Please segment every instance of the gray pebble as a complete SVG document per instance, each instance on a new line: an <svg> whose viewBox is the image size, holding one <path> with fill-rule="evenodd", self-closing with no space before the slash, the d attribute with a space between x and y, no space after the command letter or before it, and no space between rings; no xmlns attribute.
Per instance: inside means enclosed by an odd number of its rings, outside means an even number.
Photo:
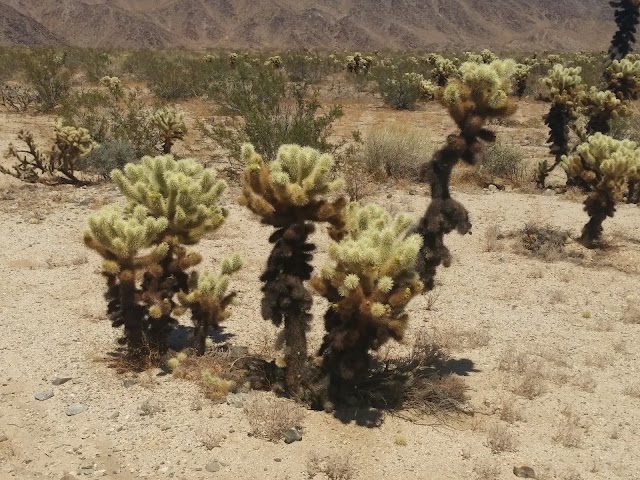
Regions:
<svg viewBox="0 0 640 480"><path fill-rule="evenodd" d="M59 386L64 384L72 379L71 377L57 377L53 379L51 383L55 386Z"/></svg>
<svg viewBox="0 0 640 480"><path fill-rule="evenodd" d="M238 408L242 408L247 398L248 394L244 393L229 393L227 396L226 401L228 405Z"/></svg>
<svg viewBox="0 0 640 480"><path fill-rule="evenodd" d="M5 433L1 432L0 433L0 443L5 442L8 440L8 436Z"/></svg>
<svg viewBox="0 0 640 480"><path fill-rule="evenodd" d="M70 405L66 408L65 413L69 416L73 416L84 412L88 410L88 405L79 403L74 404Z"/></svg>
<svg viewBox="0 0 640 480"><path fill-rule="evenodd" d="M302 440L302 435L300 431L296 428L294 427L284 432L283 437L284 435L284 440L286 444L290 444Z"/></svg>
<svg viewBox="0 0 640 480"><path fill-rule="evenodd" d="M40 401L44 401L49 399L53 397L55 393L51 390L45 390L47 391L42 391L35 394L35 399Z"/></svg>
<svg viewBox="0 0 640 480"><path fill-rule="evenodd" d="M209 472L213 473L217 472L222 468L219 462L215 461L209 463L205 466L205 470Z"/></svg>
<svg viewBox="0 0 640 480"><path fill-rule="evenodd" d="M528 478L535 479L537 478L535 472L531 467L526 466L522 466L520 467L514 467L513 471L514 475L520 478Z"/></svg>

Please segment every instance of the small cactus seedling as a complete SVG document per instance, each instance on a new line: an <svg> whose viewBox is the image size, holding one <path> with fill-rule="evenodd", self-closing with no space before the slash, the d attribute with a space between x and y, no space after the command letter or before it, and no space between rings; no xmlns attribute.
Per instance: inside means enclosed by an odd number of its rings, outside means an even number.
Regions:
<svg viewBox="0 0 640 480"><path fill-rule="evenodd" d="M197 350L200 355L205 354L207 334L210 327L217 328L221 322L227 319L231 314L226 310L236 296L236 292L228 292L231 275L241 269L242 263L239 255L223 259L220 275L214 275L207 272L201 274L197 272L192 272L188 281L189 293L179 292L178 297L181 304L191 309L193 322L195 326L195 341Z"/></svg>
<svg viewBox="0 0 640 480"><path fill-rule="evenodd" d="M8 156L16 158L19 162L10 169L0 166L0 172L30 183L39 181L43 175L48 175L52 181L72 184L78 186L87 185L86 181L81 180L76 174L80 166L83 157L89 154L96 144L92 139L87 129L58 124L55 128L55 134L54 145L49 153L44 153L38 149L30 132L21 131L17 138L26 144L27 150L20 150L15 145L10 145Z"/></svg>
<svg viewBox="0 0 640 480"><path fill-rule="evenodd" d="M365 377L369 367L369 351L378 349L389 339L402 340L409 316L404 309L411 299L422 292L423 285L416 270L417 259L422 243L420 235L406 235L412 220L402 215L393 218L383 209L372 204L361 207L356 202L348 206L346 217L346 236L338 242L333 241L329 248L330 263L323 268L320 274L312 278L312 284L316 291L331 303L325 317L326 334L320 352L323 357L323 370L329 377L330 396L338 396L343 384L346 389L352 381Z"/></svg>
<svg viewBox="0 0 640 480"><path fill-rule="evenodd" d="M437 266L441 264L448 266L451 259L449 251L444 244L444 235L454 230L462 234L468 233L471 228L467 210L458 202L452 199L449 188L450 177L454 166L461 160L472 165L477 162L477 154L482 150L484 143L495 141L495 133L483 126L488 118L505 117L515 113L516 107L509 97L512 87L512 77L516 69L516 63L511 60L497 60L489 64L465 63L460 68L461 78L452 80L438 92L437 99L446 107L459 129L459 133L450 135L445 146L435 153L432 159L422 166L422 177L430 183L432 200L425 214L416 227L416 232L422 236L424 242L418 260L418 269L426 289L431 290L434 286L434 279Z"/></svg>
<svg viewBox="0 0 640 480"><path fill-rule="evenodd" d="M175 140L182 140L188 131L184 121L184 115L171 107L164 107L154 112L151 118L151 122L158 130L160 135L160 139L162 143L162 152L165 154L170 154Z"/></svg>
<svg viewBox="0 0 640 480"><path fill-rule="evenodd" d="M611 60L620 60L630 53L635 42L636 29L640 21L640 0L614 0L609 2L611 6L615 8L615 21L618 28L613 38L608 52Z"/></svg>
<svg viewBox="0 0 640 480"><path fill-rule="evenodd" d="M546 96L552 103L548 113L543 119L549 130L549 136L548 140L549 150L555 159L553 164L549 166L547 160L543 160L538 166L537 183L540 188L544 188L547 177L561 163L563 155L567 155L570 150L569 144L570 128L576 118L576 114L584 86L582 82L580 67L571 68L556 64L548 72L547 76L541 79L541 83L546 91Z"/></svg>
<svg viewBox="0 0 640 480"><path fill-rule="evenodd" d="M310 279L312 271L310 263L315 246L307 241L314 228L314 223L328 223L331 238L339 238L344 228L343 211L347 201L343 197L331 201L327 197L339 188L340 182L330 180L330 172L333 161L330 156L309 148L303 148L296 145L284 145L279 150L276 160L267 165L249 144L242 146L242 156L246 164L244 188L240 202L261 218L262 222L277 228L269 240L274 246L261 279L263 283L262 317L278 326L284 323L286 374L287 387L296 394L307 358L306 332L311 318L309 311L313 299L302 282Z"/></svg>
<svg viewBox="0 0 640 480"><path fill-rule="evenodd" d="M597 246L601 239L602 233L602 224L607 217L613 217L615 210L615 205L622 196L622 190L631 175L636 175L640 166L640 151L635 143L628 140L619 141L601 133L597 133L576 148L575 152L568 156L563 157L562 166L570 177L578 177L592 188L584 203L586 211L590 218L589 222L584 226L580 240L582 244L590 248Z"/></svg>

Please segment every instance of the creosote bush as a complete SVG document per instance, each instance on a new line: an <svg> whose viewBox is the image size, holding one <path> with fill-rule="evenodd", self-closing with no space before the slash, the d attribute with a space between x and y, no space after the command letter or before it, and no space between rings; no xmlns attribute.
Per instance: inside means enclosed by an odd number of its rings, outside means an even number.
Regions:
<svg viewBox="0 0 640 480"><path fill-rule="evenodd" d="M136 359L150 351L166 353L168 336L176 322L176 317L190 308L195 326L196 347L200 353L204 353L207 331L229 316L226 310L233 298L234 293L227 293L230 275L241 266L237 256L222 262L222 271L219 276L191 270L202 261L201 255L187 247L198 243L204 235L219 228L228 213L220 205L221 197L226 187L225 182L216 179L215 171L205 169L193 160L175 160L172 156L144 157L139 165L129 164L122 170L113 170L112 180L128 200L124 210L112 204L89 218L89 227L84 234L85 244L103 257L103 274L107 280L108 313L114 327L124 327L124 334L119 343L126 346L128 355Z"/></svg>
<svg viewBox="0 0 640 480"><path fill-rule="evenodd" d="M24 59L24 71L26 80L36 92L37 96L36 102L40 110L47 112L51 111L56 107L69 95L72 85L72 77L73 71L67 64L67 53L59 53L54 50L47 49L33 51L26 55Z"/></svg>
<svg viewBox="0 0 640 480"><path fill-rule="evenodd" d="M517 145L500 142L496 142L488 147L484 152L479 169L480 175L487 176L491 179L498 177L512 182L518 184L527 180L527 171L524 162L524 151Z"/></svg>
<svg viewBox="0 0 640 480"><path fill-rule="evenodd" d="M246 165L241 203L261 218L262 223L273 226L275 230L268 241L274 245L261 278L263 284L262 317L278 326L284 324L286 383L292 393L297 395L307 359L307 347L306 332L310 325L312 299L303 282L309 280L313 269L310 263L315 246L308 242L309 235L315 231L314 223L328 223L331 238L339 238L343 233L344 226L343 211L347 201L342 197L332 200L328 198L341 187L341 182L331 180L332 157L308 147L304 148L296 145L283 145L279 150L275 160L267 164L251 145L247 144L242 147L242 157Z"/></svg>

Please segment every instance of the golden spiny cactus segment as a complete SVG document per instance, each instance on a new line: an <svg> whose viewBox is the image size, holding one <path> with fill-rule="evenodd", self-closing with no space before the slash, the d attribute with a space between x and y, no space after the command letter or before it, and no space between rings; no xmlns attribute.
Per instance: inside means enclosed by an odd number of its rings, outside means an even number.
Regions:
<svg viewBox="0 0 640 480"><path fill-rule="evenodd" d="M155 218L148 216L146 208L138 205L128 216L114 204L103 209L97 214L89 217L89 227L84 234L84 238L86 245L95 250L105 259L105 273L116 273L118 269L111 263L119 262L132 268L137 268L160 260L168 253L168 245L164 243L156 244L159 237L167 227L168 221L163 218ZM152 252L144 257L138 257L139 251L154 247Z"/></svg>
<svg viewBox="0 0 640 480"><path fill-rule="evenodd" d="M143 157L141 164L128 164L123 171L117 170L112 171L112 179L129 201L128 210L134 209L137 204L145 206L152 217L168 219L167 234L177 236L180 242L187 244L195 244L207 233L218 228L227 216L227 211L220 206L220 198L226 188L225 182L217 179L213 170L206 170L194 160L188 159L177 161L170 155L154 157Z"/></svg>
<svg viewBox="0 0 640 480"><path fill-rule="evenodd" d="M607 83L607 88L615 93L621 99L626 100L637 99L640 94L640 60L633 61L626 59L614 60L607 68L605 72L605 79Z"/></svg>
<svg viewBox="0 0 640 480"><path fill-rule="evenodd" d="M229 314L224 311L235 294L228 294L228 289L232 274L238 271L242 266L242 262L239 254L223 259L220 274L216 275L206 272L201 274L198 272L192 272L189 279L189 294L181 293L179 296L180 302L188 306L198 305L205 310L211 312L220 313L216 317L217 323L229 317Z"/></svg>
<svg viewBox="0 0 640 480"><path fill-rule="evenodd" d="M377 332L381 327L383 331L378 334L370 347L375 348L383 343L388 335L398 340L402 338L408 318L404 308L412 298L422 292L423 286L416 271L416 260L423 241L419 235L405 235L412 222L402 214L393 218L383 209L372 204L362 207L353 202L347 209L346 236L339 242L333 242L329 248L329 256L333 262L322 269L321 274L312 278L312 284L318 293L326 297L332 304L331 308L341 320L340 328L353 330L353 341L358 336L367 334L367 330L372 328Z"/></svg>
<svg viewBox="0 0 640 480"><path fill-rule="evenodd" d="M171 107L164 107L155 111L151 118L152 124L160 131L160 135L163 145L163 152L166 154L170 153L174 141L183 139L187 132L187 128L184 119L184 114Z"/></svg>
<svg viewBox="0 0 640 480"><path fill-rule="evenodd" d="M342 213L346 200L342 198L332 201L324 197L336 192L342 187L342 181L331 181L332 157L311 148L294 145L285 145L280 147L276 160L267 165L251 144L245 144L242 148L242 157L247 166L245 170L245 182L240 202L262 218L263 222L279 228L303 221L328 222L332 227L330 233L337 236L343 225Z"/></svg>
<svg viewBox="0 0 640 480"><path fill-rule="evenodd" d="M488 64L480 64L473 62L466 62L460 66L461 79L451 80L439 95L439 100L449 111L454 120L459 121L465 118L471 106L479 116L486 117L504 116L514 112L516 107L508 97L512 90L513 75L516 71L516 63L512 60L496 60Z"/></svg>
<svg viewBox="0 0 640 480"><path fill-rule="evenodd" d="M640 152L634 142L627 140L617 140L601 133L597 133L588 138L587 142L578 146L574 154L563 157L562 165L569 176L578 176L591 185L601 182L609 189L618 196L629 175L633 173L640 163Z"/></svg>
<svg viewBox="0 0 640 480"><path fill-rule="evenodd" d="M566 67L560 64L556 64L548 71L547 76L540 79L540 83L545 87L546 93L545 98L556 103L565 103L572 102L583 87L581 75L582 70L581 67Z"/></svg>

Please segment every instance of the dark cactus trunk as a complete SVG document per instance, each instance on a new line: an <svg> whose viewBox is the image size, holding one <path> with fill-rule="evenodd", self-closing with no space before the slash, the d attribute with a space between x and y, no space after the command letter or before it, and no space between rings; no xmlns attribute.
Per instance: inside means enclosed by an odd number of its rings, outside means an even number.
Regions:
<svg viewBox="0 0 640 480"><path fill-rule="evenodd" d="M613 217L615 210L615 200L612 196L611 192L604 188L600 187L596 187L596 189L590 193L584 203L585 205L584 209L588 214L590 218L589 222L583 227L582 234L579 241L587 248L593 248L597 247L602 238L603 224L607 217Z"/></svg>

